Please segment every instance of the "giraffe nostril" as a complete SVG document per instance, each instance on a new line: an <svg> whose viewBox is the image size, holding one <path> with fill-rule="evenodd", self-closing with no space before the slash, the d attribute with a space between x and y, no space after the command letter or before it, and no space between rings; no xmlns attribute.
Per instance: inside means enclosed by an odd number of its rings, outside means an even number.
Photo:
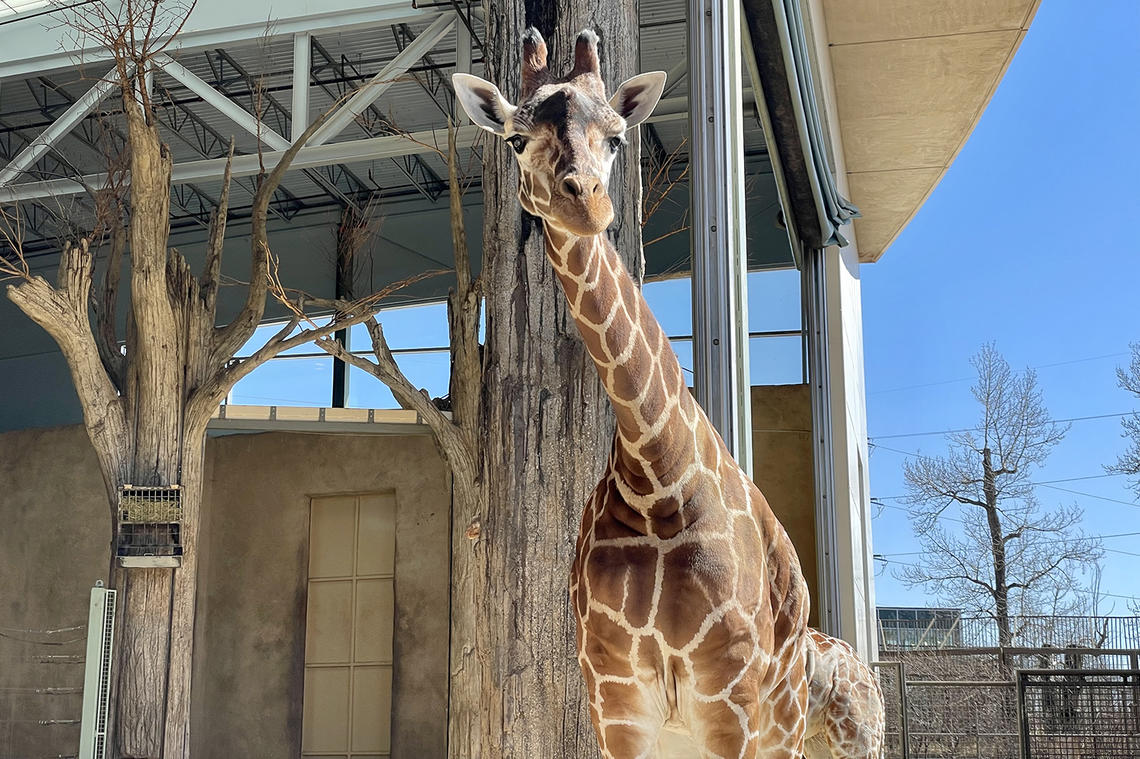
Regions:
<svg viewBox="0 0 1140 759"><path fill-rule="evenodd" d="M588 194L591 196L596 196L601 194L602 190L602 185L600 180L596 178L592 178L587 181Z"/></svg>
<svg viewBox="0 0 1140 759"><path fill-rule="evenodd" d="M583 194L583 188L577 178L572 176L564 179L562 183L562 191L569 197L576 198Z"/></svg>

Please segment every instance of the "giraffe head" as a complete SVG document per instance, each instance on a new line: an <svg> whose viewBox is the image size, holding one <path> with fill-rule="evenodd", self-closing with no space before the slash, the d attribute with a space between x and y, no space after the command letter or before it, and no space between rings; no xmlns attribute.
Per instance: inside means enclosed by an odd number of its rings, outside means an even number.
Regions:
<svg viewBox="0 0 1140 759"><path fill-rule="evenodd" d="M515 153L521 170L519 197L523 208L551 225L580 237L600 234L613 220L613 207L606 189L616 155L625 143L625 132L650 116L662 93L666 78L663 72L648 72L629 79L607 100L599 68L596 33L586 29L577 36L573 69L561 79L547 71L547 46L538 30L529 27L523 37L521 101L516 106L506 100L495 85L475 76L459 73L452 75L457 98L474 123L508 141Z"/></svg>

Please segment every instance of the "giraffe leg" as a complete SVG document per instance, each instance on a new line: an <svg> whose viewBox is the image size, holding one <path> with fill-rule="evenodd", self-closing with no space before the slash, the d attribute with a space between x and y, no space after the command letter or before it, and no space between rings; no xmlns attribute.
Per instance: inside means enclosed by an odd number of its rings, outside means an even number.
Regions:
<svg viewBox="0 0 1140 759"><path fill-rule="evenodd" d="M824 733L832 754L838 759L879 759L882 755L885 726L885 714L880 690L874 676L866 666L859 662L855 674L846 682L844 696L841 703L833 703L827 713Z"/></svg>
<svg viewBox="0 0 1140 759"><path fill-rule="evenodd" d="M877 759L881 757L884 738L884 716L881 708L876 708L876 704L871 703L863 708L854 708L848 713L839 718L829 718L826 733L826 742L830 746L832 754L839 759Z"/></svg>

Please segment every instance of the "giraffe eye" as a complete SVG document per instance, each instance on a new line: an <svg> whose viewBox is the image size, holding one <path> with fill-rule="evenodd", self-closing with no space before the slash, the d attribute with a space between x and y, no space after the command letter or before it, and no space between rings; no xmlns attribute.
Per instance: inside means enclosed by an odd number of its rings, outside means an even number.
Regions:
<svg viewBox="0 0 1140 759"><path fill-rule="evenodd" d="M623 145L624 141L621 136L614 136L609 139L609 145L611 152L616 153L619 148Z"/></svg>
<svg viewBox="0 0 1140 759"><path fill-rule="evenodd" d="M521 154L525 149L528 141L525 137L516 134L506 140L511 146L517 154Z"/></svg>

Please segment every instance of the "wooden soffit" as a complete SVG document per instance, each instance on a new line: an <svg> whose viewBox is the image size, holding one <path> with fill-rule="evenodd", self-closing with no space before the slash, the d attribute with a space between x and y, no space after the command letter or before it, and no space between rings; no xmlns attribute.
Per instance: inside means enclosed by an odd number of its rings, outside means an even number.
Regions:
<svg viewBox="0 0 1140 759"><path fill-rule="evenodd" d="M863 214L854 224L862 262L875 262L905 227L940 180L976 125L1026 32L1041 0L823 0L840 129L851 198Z"/></svg>

